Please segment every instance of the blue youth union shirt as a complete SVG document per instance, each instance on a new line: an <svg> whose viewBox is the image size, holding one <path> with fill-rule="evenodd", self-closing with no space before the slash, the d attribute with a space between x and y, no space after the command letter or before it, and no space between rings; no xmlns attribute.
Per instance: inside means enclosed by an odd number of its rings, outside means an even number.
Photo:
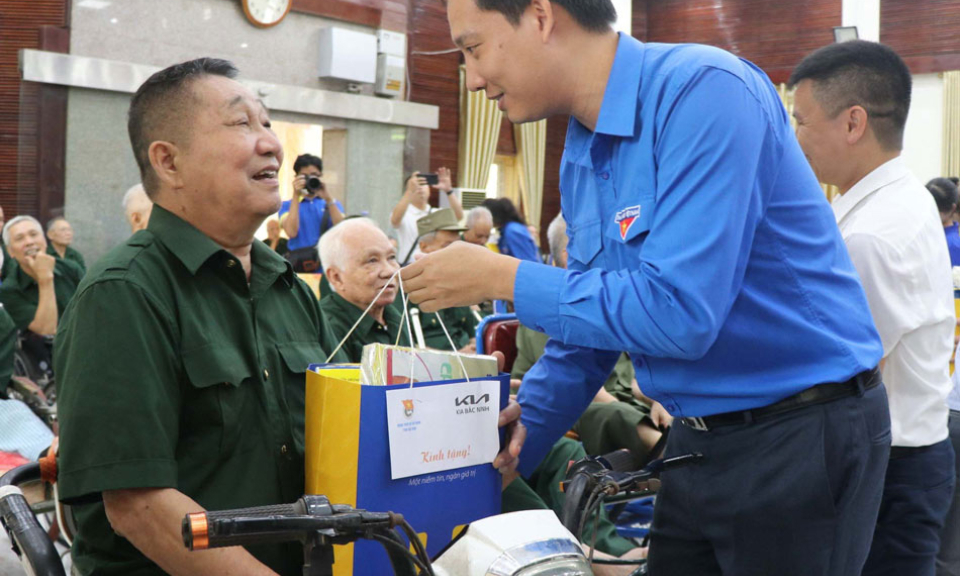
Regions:
<svg viewBox="0 0 960 576"><path fill-rule="evenodd" d="M292 250L309 247L316 247L320 237L332 224L332 220L328 218L328 223L322 222L326 205L326 201L320 198L311 199L301 199L299 213L299 224L297 236L289 239L288 244L288 250ZM282 216L290 211L290 201L283 201L278 215ZM343 213L343 208L340 202L335 200L337 206ZM327 228L321 229L325 223Z"/></svg>
<svg viewBox="0 0 960 576"><path fill-rule="evenodd" d="M518 397L529 434L519 468L529 475L556 439L576 420L602 385L622 350L631 354L640 388L675 416L701 416L765 406L816 384L845 380L878 364L883 351L860 283L824 195L797 142L777 92L762 71L724 51L700 45L645 44L622 34L594 132L570 119L561 167L561 206L569 228L568 270L521 261L515 283L515 308L522 323L550 335L544 356L526 375Z"/></svg>
<svg viewBox="0 0 960 576"><path fill-rule="evenodd" d="M509 222L502 228L498 248L502 254L508 255L523 260L528 260L534 262L540 262L537 248L526 226L518 222Z"/></svg>

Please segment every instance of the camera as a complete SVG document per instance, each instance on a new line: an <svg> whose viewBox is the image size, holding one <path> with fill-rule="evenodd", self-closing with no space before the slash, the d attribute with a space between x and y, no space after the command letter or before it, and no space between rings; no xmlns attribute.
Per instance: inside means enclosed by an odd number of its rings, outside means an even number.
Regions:
<svg viewBox="0 0 960 576"><path fill-rule="evenodd" d="M439 184L439 179L438 174L434 173L420 173L419 177L425 179L427 185L435 186Z"/></svg>
<svg viewBox="0 0 960 576"><path fill-rule="evenodd" d="M315 176L307 176L307 180L306 185L300 192L305 196L312 194L315 194L323 189L323 182L321 182L319 177Z"/></svg>

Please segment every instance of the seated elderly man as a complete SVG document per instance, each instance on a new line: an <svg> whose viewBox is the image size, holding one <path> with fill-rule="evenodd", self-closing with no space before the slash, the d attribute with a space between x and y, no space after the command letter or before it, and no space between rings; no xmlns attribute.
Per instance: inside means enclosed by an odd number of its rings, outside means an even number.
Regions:
<svg viewBox="0 0 960 576"><path fill-rule="evenodd" d="M80 252L70 246L74 238L74 234L71 224L63 217L56 217L47 222L47 237L49 241L46 253L58 259L63 259L71 261L77 264L85 274L86 268L84 259Z"/></svg>
<svg viewBox="0 0 960 576"><path fill-rule="evenodd" d="M463 234L463 240L470 243L485 246L488 242L490 238L493 226L493 218L490 210L482 206L478 206L473 208L468 212L466 220L466 229Z"/></svg>
<svg viewBox="0 0 960 576"><path fill-rule="evenodd" d="M634 466L640 466L645 462L662 435L658 428L668 426L673 418L657 403L651 401L643 395L636 383L633 366L626 354L622 354L603 387L574 426L572 430L578 434L588 454L599 455L623 448L629 449L634 458ZM513 366L511 376L516 379L521 379L543 354L548 336L521 325L517 333L517 357ZM567 260L567 244L566 225L562 215L558 215L551 223L548 229L548 239L551 255L555 266L565 269Z"/></svg>
<svg viewBox="0 0 960 576"><path fill-rule="evenodd" d="M446 336L440 323L440 319L446 328L454 345L463 353L476 353L475 338L476 320L469 307L458 307L445 309L435 313L424 313L411 303L410 311L417 310L425 347L451 351L451 345ZM419 219L417 223L420 249L423 254L428 254L446 247L460 239L459 233L467 229L459 225L452 209L447 208L438 210Z"/></svg>
<svg viewBox="0 0 960 576"><path fill-rule="evenodd" d="M40 222L30 216L16 216L5 224L3 231L3 238L11 256L19 264L0 286L0 301L21 331L28 331L39 336L50 336L56 333L59 320L69 302L74 295L84 274L80 266L71 260L55 258L47 253L47 245Z"/></svg>
<svg viewBox="0 0 960 576"><path fill-rule="evenodd" d="M190 574L301 575L302 551L298 544L259 545L191 552L182 545L181 522L186 513L288 503L304 494L305 371L310 363L324 361L334 345L311 288L297 278L289 263L254 237L261 223L280 208L278 172L284 155L262 101L235 78L237 69L225 60L203 58L167 67L148 78L132 98L127 128L145 189L155 203L147 226L94 264L65 314L58 335L56 360L59 412L62 429L59 456L60 498L72 504L78 529L72 547L75 570L81 574Z"/></svg>
<svg viewBox="0 0 960 576"><path fill-rule="evenodd" d="M122 204L126 218L131 229L132 234L147 227L149 219L153 206L153 202L146 193L142 184L138 183L127 190L122 200Z"/></svg>
<svg viewBox="0 0 960 576"><path fill-rule="evenodd" d="M395 248L380 228L369 218L350 218L334 226L320 238L319 249L322 266L332 291L321 299L320 306L337 340L346 339L341 348L350 362L360 362L364 344L376 343L409 345L405 330L400 334L402 316L401 309L392 305L398 293L398 279L394 276L399 267ZM357 327L349 332L359 320Z"/></svg>

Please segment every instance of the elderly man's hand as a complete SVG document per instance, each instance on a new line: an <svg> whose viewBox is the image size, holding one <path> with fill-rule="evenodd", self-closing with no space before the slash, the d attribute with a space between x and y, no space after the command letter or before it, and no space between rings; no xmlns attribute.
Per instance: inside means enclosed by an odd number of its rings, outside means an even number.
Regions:
<svg viewBox="0 0 960 576"><path fill-rule="evenodd" d="M23 258L21 265L25 273L38 282L46 280L52 280L54 276L54 270L57 258L44 252L37 252Z"/></svg>
<svg viewBox="0 0 960 576"><path fill-rule="evenodd" d="M520 261L514 258L496 254L486 248L463 242L456 242L448 247L425 256L402 269L401 276L406 291L412 302L419 305L422 311L431 312L450 307L467 306L489 300L512 300L516 273Z"/></svg>
<svg viewBox="0 0 960 576"><path fill-rule="evenodd" d="M519 456L526 437L526 427L520 422L521 409L514 396L511 397L507 406L500 414L498 425L506 428L505 441L505 447L497 456L492 465L498 469L503 476L503 488L507 487L519 474L516 469L519 464Z"/></svg>

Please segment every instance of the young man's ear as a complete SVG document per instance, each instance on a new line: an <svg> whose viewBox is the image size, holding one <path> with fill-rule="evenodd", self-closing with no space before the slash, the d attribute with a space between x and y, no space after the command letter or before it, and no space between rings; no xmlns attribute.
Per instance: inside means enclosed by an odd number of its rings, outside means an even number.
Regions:
<svg viewBox="0 0 960 576"><path fill-rule="evenodd" d="M546 42L552 33L555 26L555 14L552 3L548 0L532 0L526 11L536 19L537 29L542 41Z"/></svg>

